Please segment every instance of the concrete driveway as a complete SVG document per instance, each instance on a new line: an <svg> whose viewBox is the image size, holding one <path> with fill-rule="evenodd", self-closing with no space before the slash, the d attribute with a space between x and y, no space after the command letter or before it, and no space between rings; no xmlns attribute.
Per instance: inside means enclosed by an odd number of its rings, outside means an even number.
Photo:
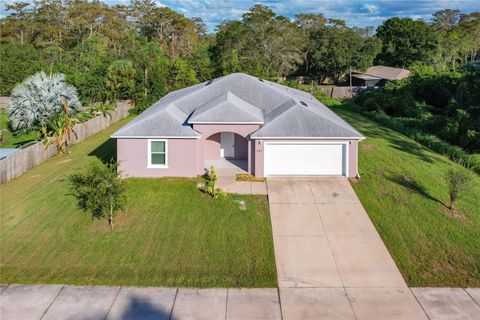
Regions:
<svg viewBox="0 0 480 320"><path fill-rule="evenodd" d="M407 319L428 319L414 296L407 286L381 239L346 178L323 177L321 178L269 178L267 184L273 232L275 253L282 310L284 319Z"/></svg>

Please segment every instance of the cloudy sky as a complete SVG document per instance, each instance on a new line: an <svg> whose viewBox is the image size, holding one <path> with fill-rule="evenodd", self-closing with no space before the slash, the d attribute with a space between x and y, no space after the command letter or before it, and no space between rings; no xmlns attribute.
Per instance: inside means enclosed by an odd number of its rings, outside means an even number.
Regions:
<svg viewBox="0 0 480 320"><path fill-rule="evenodd" d="M431 19L432 12L448 8L458 9L466 13L474 11L480 11L480 0L474 0L356 0L269 0L265 1L243 0L156 0L158 6L167 6L189 17L199 17L203 19L212 33L216 25L227 19L237 19L254 4L261 3L270 7L278 14L292 18L299 13L322 13L328 18L339 18L347 21L348 26L377 26L384 20L392 16L409 17L416 19L421 18L427 21ZM109 4L128 4L131 0L103 0ZM10 3L16 1L10 0L0 0L0 3ZM8 14L1 8L0 15Z"/></svg>

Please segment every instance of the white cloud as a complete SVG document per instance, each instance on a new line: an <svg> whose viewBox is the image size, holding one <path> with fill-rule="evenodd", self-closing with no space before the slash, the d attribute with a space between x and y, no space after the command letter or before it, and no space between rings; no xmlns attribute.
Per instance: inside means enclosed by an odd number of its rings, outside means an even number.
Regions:
<svg viewBox="0 0 480 320"><path fill-rule="evenodd" d="M364 4L364 8L367 9L368 12L374 14L378 13L378 7L376 5L370 4Z"/></svg>

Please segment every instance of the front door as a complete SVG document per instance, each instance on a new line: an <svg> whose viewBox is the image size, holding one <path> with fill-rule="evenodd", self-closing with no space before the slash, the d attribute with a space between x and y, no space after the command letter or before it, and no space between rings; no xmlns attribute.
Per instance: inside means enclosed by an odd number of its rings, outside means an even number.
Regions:
<svg viewBox="0 0 480 320"><path fill-rule="evenodd" d="M223 158L233 158L234 156L234 143L235 145L234 137L234 133L230 132L221 132L221 136L220 157Z"/></svg>

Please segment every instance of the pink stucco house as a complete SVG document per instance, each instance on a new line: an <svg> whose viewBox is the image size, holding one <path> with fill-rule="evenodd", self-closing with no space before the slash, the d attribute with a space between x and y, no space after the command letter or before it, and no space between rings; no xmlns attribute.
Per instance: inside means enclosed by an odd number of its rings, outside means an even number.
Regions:
<svg viewBox="0 0 480 320"><path fill-rule="evenodd" d="M349 177L358 176L358 141L364 137L337 115L308 93L244 74L236 73L176 91L168 94L111 136L117 140L117 158L122 175L133 177L192 176L203 175L206 162L210 160L228 159L244 160L246 171L259 177L282 175L341 175Z"/></svg>

